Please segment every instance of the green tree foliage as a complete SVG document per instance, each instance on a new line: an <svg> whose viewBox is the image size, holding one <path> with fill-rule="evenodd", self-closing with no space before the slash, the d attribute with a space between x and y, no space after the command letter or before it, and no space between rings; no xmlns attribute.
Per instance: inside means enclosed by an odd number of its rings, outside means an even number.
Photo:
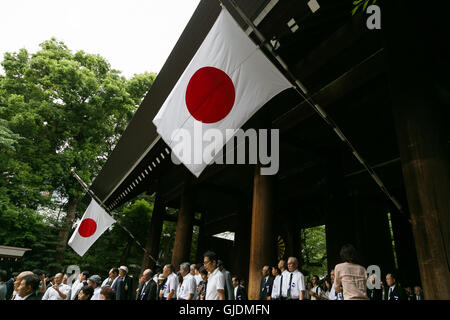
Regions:
<svg viewBox="0 0 450 320"><path fill-rule="evenodd" d="M0 76L0 217L1 224L0 243L18 246L29 246L42 240L39 245L48 248L59 242L59 251L53 254L60 265L64 260L63 253L76 215L82 213L80 206L83 192L78 183L71 175L70 168L75 167L79 175L89 184L98 173L157 75L150 73L136 75L130 79L121 76L119 71L113 69L103 57L79 51L74 53L63 43L53 38L40 44L41 49L30 55L24 48L14 53L6 53L1 63L5 74ZM45 221L37 214L43 209L59 210L60 202L66 203L63 208L63 224L60 220ZM58 239L45 239L48 234L59 234ZM42 229L46 224L55 230Z"/></svg>
<svg viewBox="0 0 450 320"><path fill-rule="evenodd" d="M326 239L325 226L318 226L312 228L302 229L301 233L302 245L302 258L303 264L302 271L310 280L313 275L317 275L322 278L327 275L327 270Z"/></svg>

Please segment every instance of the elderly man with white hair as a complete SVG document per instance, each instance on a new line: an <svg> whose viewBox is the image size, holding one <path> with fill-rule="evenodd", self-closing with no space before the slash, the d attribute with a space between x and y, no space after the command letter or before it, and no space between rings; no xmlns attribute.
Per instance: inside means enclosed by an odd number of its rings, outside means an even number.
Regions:
<svg viewBox="0 0 450 320"><path fill-rule="evenodd" d="M137 294L137 300L156 300L157 298L157 285L154 280L153 282L153 278L154 272L150 269L145 269L142 276L142 281L143 281L139 287Z"/></svg>
<svg viewBox="0 0 450 320"><path fill-rule="evenodd" d="M305 289L304 276L298 269L298 261L296 257L289 257L287 265L288 267L287 279L283 278L282 289L282 296L287 298L287 300L304 300L305 294Z"/></svg>
<svg viewBox="0 0 450 320"><path fill-rule="evenodd" d="M180 272L183 279L180 289L177 295L177 299L180 300L193 300L196 290L196 282L193 275L190 272L190 264L187 262L185 262L180 265Z"/></svg>

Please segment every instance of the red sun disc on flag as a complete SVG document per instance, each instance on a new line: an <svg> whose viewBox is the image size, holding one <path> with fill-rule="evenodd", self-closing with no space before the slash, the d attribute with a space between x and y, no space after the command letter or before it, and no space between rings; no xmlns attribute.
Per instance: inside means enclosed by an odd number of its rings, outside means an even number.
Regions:
<svg viewBox="0 0 450 320"><path fill-rule="evenodd" d="M185 100L188 111L195 119L204 123L214 123L219 121L226 117L233 107L235 99L235 88L233 83L229 76L222 70L212 67L203 67L196 71L191 78L187 86Z"/></svg>
<svg viewBox="0 0 450 320"><path fill-rule="evenodd" d="M86 238L92 236L95 232L97 228L97 224L96 223L93 219L87 218L82 221L79 227L78 231L81 236Z"/></svg>

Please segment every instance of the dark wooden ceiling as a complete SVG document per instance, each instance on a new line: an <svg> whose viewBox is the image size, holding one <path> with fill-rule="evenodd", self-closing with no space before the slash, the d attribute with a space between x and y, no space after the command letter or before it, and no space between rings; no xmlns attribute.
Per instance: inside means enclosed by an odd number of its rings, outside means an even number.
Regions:
<svg viewBox="0 0 450 320"><path fill-rule="evenodd" d="M386 55L383 49L383 34L379 31L367 30L365 23L366 15L361 12L351 17L352 1L320 0L321 8L313 14L307 5L294 1L280 1L257 27L269 39L276 39L280 45L277 51L288 64L293 73L304 83L314 98L332 117L362 156L372 165L382 164L375 169L385 183L388 189L401 187L402 181L397 145L391 110L390 96L386 73ZM256 118L280 130L280 167L276 183L277 211L281 214L291 211L302 212L305 223L312 225L322 223L321 216L311 208L328 199L330 191L326 181L330 176L330 170L338 170L343 179L342 188L349 190L356 188L384 197L367 173L361 172L362 166L342 144L335 134L294 91L287 90L271 100L244 127L252 127ZM191 186L195 191L195 207L197 212L208 212L209 219L216 219L221 216L250 211L254 170L252 165L213 165L207 168L197 180L181 165L175 166L170 161L163 142L159 140L106 202L107 206L118 207L143 192L159 192L169 207L177 208L186 177L191 177ZM253 20L268 1L247 1L237 1ZM118 199L119 195L140 175L143 179L124 198ZM293 34L286 24L293 17L301 27ZM150 165L153 169L150 175L141 174ZM158 155L161 162L156 166L151 166ZM161 158L160 153L166 154L165 160ZM310 209L301 211L301 207Z"/></svg>

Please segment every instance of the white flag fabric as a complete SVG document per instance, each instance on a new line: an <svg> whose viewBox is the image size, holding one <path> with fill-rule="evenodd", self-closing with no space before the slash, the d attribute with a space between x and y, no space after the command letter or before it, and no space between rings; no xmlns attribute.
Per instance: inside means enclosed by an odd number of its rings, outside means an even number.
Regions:
<svg viewBox="0 0 450 320"><path fill-rule="evenodd" d="M237 130L268 101L283 90L293 86L243 31L226 9L222 9L219 16L200 47L183 73L153 120L158 133L172 150L179 145L180 138L176 135L181 131L189 132L191 137L195 135L197 128L201 128L202 132L212 129L219 130L224 138L223 141L213 141L220 150L233 135L228 135L226 131ZM184 142L186 147L191 147L192 154L185 154L179 158L194 175L198 177L204 169L213 159L198 162L206 148L195 139L192 145Z"/></svg>
<svg viewBox="0 0 450 320"><path fill-rule="evenodd" d="M81 221L69 240L68 245L72 247L74 251L82 257L91 246L115 221L94 199L92 199L81 220Z"/></svg>

